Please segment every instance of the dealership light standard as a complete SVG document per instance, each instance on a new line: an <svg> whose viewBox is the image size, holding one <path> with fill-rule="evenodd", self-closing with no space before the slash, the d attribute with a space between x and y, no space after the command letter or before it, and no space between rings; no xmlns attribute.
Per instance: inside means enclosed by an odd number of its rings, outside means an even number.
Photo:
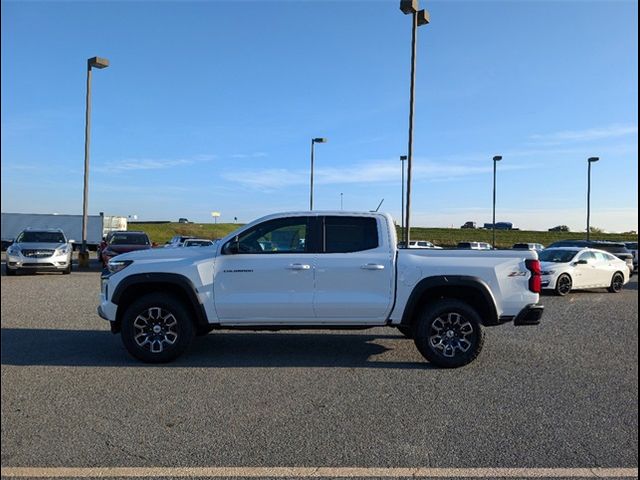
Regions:
<svg viewBox="0 0 640 480"><path fill-rule="evenodd" d="M109 66L109 62L106 58L94 57L87 60L87 79L86 102L85 131L84 177L83 200L82 235L82 240L81 249L78 257L80 266L85 267L89 265L89 254L87 249L88 197L89 161L90 137L91 103L91 87L92 67L100 69L105 68Z"/></svg>
<svg viewBox="0 0 640 480"><path fill-rule="evenodd" d="M310 188L310 210L313 210L313 199L314 177L314 147L315 143L327 143L327 138L313 138L311 142L311 165Z"/></svg>
<svg viewBox="0 0 640 480"><path fill-rule="evenodd" d="M430 20L427 10L418 10L418 0L400 0L400 8L403 13L412 15L412 31L411 54L411 69L410 92L409 124L407 166L407 178L406 211L405 218L406 226L404 236L405 245L408 246L410 239L410 212L412 172L413 142L413 127L415 96L415 74L416 60L417 38L417 27L428 24Z"/></svg>
<svg viewBox="0 0 640 480"><path fill-rule="evenodd" d="M591 167L592 163L599 161L599 157L589 157L588 160L588 173L587 196L587 223L586 238L588 242L590 239L590 201L591 179Z"/></svg>
<svg viewBox="0 0 640 480"><path fill-rule="evenodd" d="M401 194L401 203L402 207L401 216L401 228L402 236L404 236L405 222L405 177L404 173L405 171L405 167L404 163L407 159L407 155L400 156L401 166L401 180L402 184L401 189L402 193Z"/></svg>
<svg viewBox="0 0 640 480"><path fill-rule="evenodd" d="M496 247L496 218L495 214L496 208L496 166L498 161L502 160L502 156L494 156L493 159L493 211L492 230L493 240L492 245L494 250Z"/></svg>

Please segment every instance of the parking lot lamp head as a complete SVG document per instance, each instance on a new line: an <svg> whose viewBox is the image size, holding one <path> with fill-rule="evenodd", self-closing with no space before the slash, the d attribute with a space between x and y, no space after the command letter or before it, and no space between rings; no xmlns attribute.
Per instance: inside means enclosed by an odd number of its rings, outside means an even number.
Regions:
<svg viewBox="0 0 640 480"><path fill-rule="evenodd" d="M101 69L105 68L109 66L109 62L108 59L100 57L93 57L89 59L88 60L88 64L89 68L96 68Z"/></svg>
<svg viewBox="0 0 640 480"><path fill-rule="evenodd" d="M400 10L405 14L412 14L417 12L419 7L418 4L419 6L418 0L401 0L400 3Z"/></svg>

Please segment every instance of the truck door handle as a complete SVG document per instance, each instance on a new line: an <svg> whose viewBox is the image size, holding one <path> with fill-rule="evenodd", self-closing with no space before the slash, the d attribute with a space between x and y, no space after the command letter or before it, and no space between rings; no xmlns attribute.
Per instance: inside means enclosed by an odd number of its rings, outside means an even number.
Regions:
<svg viewBox="0 0 640 480"><path fill-rule="evenodd" d="M369 264L362 265L361 268L367 270L382 270L385 268L384 265L378 264L369 263Z"/></svg>
<svg viewBox="0 0 640 480"><path fill-rule="evenodd" d="M286 266L287 269L294 270L307 270L311 269L311 266L307 264L290 264L287 268Z"/></svg>

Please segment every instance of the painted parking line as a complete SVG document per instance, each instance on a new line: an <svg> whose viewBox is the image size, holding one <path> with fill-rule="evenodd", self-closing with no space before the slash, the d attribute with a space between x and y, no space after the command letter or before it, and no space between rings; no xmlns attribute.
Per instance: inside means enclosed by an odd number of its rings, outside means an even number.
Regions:
<svg viewBox="0 0 640 480"><path fill-rule="evenodd" d="M51 467L1 467L1 477L12 478L23 477L38 478L105 478L110 477L133 478L181 477L240 478L318 478L322 477L337 478L400 478L404 477L423 478L579 478L638 478L638 468L388 468L332 467L177 467L104 467L78 468Z"/></svg>

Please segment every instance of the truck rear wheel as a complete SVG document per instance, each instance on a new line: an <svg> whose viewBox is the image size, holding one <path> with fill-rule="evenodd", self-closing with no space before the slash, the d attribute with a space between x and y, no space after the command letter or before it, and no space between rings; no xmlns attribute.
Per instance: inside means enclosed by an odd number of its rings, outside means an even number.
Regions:
<svg viewBox="0 0 640 480"><path fill-rule="evenodd" d="M124 346L132 356L146 363L162 363L172 361L180 355L187 349L194 337L195 330L187 309L181 301L169 295L157 293L153 293L144 296L132 303L126 310L122 318L121 335Z"/></svg>
<svg viewBox="0 0 640 480"><path fill-rule="evenodd" d="M414 341L421 354L431 363L440 367L449 368L456 368L472 362L479 354L482 349L484 341L484 333L481 327L481 319L477 312L463 301L452 299L443 299L427 307L418 320L414 330Z"/></svg>

